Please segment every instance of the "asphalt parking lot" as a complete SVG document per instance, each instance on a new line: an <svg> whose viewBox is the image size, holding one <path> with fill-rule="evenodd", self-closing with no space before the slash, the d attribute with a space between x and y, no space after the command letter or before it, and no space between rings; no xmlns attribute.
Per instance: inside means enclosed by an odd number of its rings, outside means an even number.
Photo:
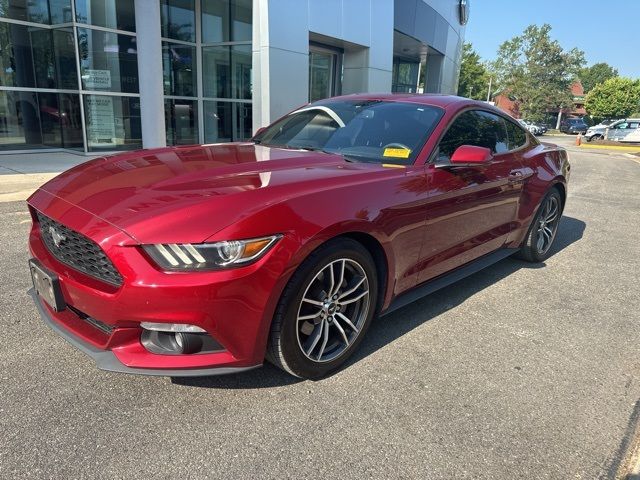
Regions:
<svg viewBox="0 0 640 480"><path fill-rule="evenodd" d="M640 163L624 155L571 149L572 171L569 198L552 257L542 266L509 259L375 322L357 355L346 368L325 380L298 382L271 366L236 376L185 379L149 378L97 371L91 361L42 324L29 297L26 242L29 220L23 202L0 203L0 328L0 477L75 478L331 478L606 478L614 478L632 442L640 417ZM545 137L569 145L573 139Z"/></svg>

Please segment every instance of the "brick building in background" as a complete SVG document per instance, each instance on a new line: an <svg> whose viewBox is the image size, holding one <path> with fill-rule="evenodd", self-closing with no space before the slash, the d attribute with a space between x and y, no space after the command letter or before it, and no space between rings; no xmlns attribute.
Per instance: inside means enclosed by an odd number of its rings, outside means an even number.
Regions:
<svg viewBox="0 0 640 480"><path fill-rule="evenodd" d="M573 103L571 108L566 108L562 110L562 117L584 117L587 113L584 107L585 95L583 87L580 81L576 80L571 86L571 91L573 98ZM520 110L518 102L506 91L497 91L493 98L494 105L509 114L515 118L522 118L522 114ZM558 109L547 111L547 117L544 122L551 126L555 126L557 121L558 113Z"/></svg>

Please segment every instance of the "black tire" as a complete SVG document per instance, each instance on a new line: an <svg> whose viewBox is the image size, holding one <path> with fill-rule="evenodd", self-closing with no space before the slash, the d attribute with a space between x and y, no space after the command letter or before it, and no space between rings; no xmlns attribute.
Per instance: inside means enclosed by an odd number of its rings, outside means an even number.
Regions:
<svg viewBox="0 0 640 480"><path fill-rule="evenodd" d="M540 204L537 212L533 219L521 248L516 255L519 258L528 262L537 263L544 261L550 254L551 248L555 239L563 209L563 202L560 193L556 188L552 188L545 196ZM544 239L548 237L542 233L541 224L543 217L550 218L550 210L546 209L554 204L557 210L556 216L553 221L548 223L545 220L545 226L547 226L552 230L548 242ZM543 236L544 245L540 249L541 235Z"/></svg>
<svg viewBox="0 0 640 480"><path fill-rule="evenodd" d="M339 238L328 242L317 249L300 265L288 283L279 301L272 324L267 349L267 360L296 377L307 379L320 379L341 366L357 348L367 331L375 313L378 295L378 283L375 265L371 255L360 243L348 238ZM299 313L305 304L302 300L312 286L319 282L318 275L322 275L322 282L327 268L339 268L343 259L351 266L360 265L366 277L366 284L368 288L368 302L366 312L358 310L359 328L348 333L353 337L350 344L345 337L344 350L333 359L322 361L314 361L304 353L301 338L305 325L300 326ZM336 352L339 347L336 339L340 325L347 329L342 323L332 330L327 322L326 330L331 333ZM344 274L344 282L335 282L338 286L345 285L345 290L351 286L346 283L348 275ZM324 332L315 318L311 327L316 334L316 328ZM323 308L311 306L310 308L321 308L323 322L327 314ZM339 306L347 314L347 306ZM310 333L306 340L310 339L313 334ZM338 267L328 267L337 263ZM325 292L323 289L320 295L324 296ZM309 320L303 323L313 322Z"/></svg>

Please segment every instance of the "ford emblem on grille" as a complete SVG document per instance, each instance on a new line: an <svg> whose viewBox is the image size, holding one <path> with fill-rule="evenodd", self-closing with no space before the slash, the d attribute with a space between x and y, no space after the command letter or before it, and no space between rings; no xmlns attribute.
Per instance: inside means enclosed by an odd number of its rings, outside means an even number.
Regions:
<svg viewBox="0 0 640 480"><path fill-rule="evenodd" d="M60 245L67 238L62 234L61 234L52 226L49 227L49 232L56 247L59 247Z"/></svg>

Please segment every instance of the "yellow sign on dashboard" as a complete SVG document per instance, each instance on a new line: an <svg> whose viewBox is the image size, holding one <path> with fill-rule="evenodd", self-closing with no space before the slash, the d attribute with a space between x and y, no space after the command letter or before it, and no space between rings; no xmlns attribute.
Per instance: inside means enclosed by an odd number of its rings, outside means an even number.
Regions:
<svg viewBox="0 0 640 480"><path fill-rule="evenodd" d="M403 148L385 148L383 155L384 157L399 158L405 158L403 159L409 158L409 156L411 152L411 150Z"/></svg>

